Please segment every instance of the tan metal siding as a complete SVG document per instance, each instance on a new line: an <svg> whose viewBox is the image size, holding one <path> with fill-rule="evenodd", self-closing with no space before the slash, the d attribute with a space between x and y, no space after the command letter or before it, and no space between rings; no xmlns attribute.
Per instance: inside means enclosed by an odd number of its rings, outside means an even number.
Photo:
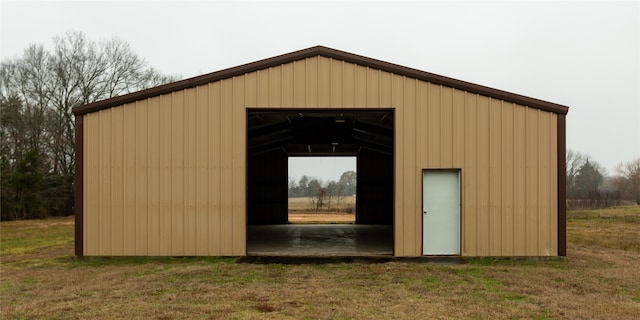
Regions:
<svg viewBox="0 0 640 320"><path fill-rule="evenodd" d="M501 140L500 145L502 149L500 155L501 164L498 168L501 174L500 183L501 207L501 227L500 231L502 243L501 255L510 256L514 254L514 193L514 137L513 133L514 129L514 104L502 102L501 119L502 132L498 138Z"/></svg>
<svg viewBox="0 0 640 320"><path fill-rule="evenodd" d="M185 170L184 159L184 114L189 111L185 108L184 101L184 91L173 92L172 96L171 121L172 136L171 143L171 169L171 175L172 223L170 237L171 235L171 255L179 255L184 253L184 174Z"/></svg>
<svg viewBox="0 0 640 320"><path fill-rule="evenodd" d="M159 119L160 111L159 107L160 101L160 97L156 97L149 100L147 116L148 133L147 137L148 161L148 178L147 182L148 188L148 198L147 229L148 234L147 243L147 251L149 255L159 256L160 234L160 221L159 174L159 155L160 143L159 138L160 132Z"/></svg>
<svg viewBox="0 0 640 320"><path fill-rule="evenodd" d="M210 142L208 132L208 114L209 110L208 101L208 86L196 87L196 121L195 132L196 136L195 141L196 155L195 153L196 197L196 209L195 223L196 227L195 234L195 254L200 256L204 255L208 255L209 249L208 213L209 211L208 207L209 201L208 176L209 166L208 151Z"/></svg>
<svg viewBox="0 0 640 320"><path fill-rule="evenodd" d="M231 213L233 218L232 229L232 255L246 255L246 168L246 136L247 132L246 125L246 113L244 97L244 77L234 77L233 90L232 119L233 123L232 144L233 155L232 160L233 169L231 182L233 185L233 210Z"/></svg>
<svg viewBox="0 0 640 320"><path fill-rule="evenodd" d="M83 193L83 231L83 254L95 255L100 254L96 247L99 242L95 239L99 236L99 224L97 220L99 216L99 203L95 197L99 192L99 187L97 174L99 169L99 164L97 154L97 132L100 128L99 116L99 112L84 115L83 124L84 144L85 144L83 157L85 162L84 169L83 185L85 189Z"/></svg>
<svg viewBox="0 0 640 320"><path fill-rule="evenodd" d="M135 103L122 106L124 112L123 119L123 133L125 138L123 142L124 164L124 184L123 188L124 200L124 211L123 209L124 220L123 249L122 254L128 256L137 254L135 246L136 240L136 149L135 139L136 125L136 116L137 109Z"/></svg>
<svg viewBox="0 0 640 320"><path fill-rule="evenodd" d="M221 238L221 255L231 255L233 251L233 215L232 217L233 209L233 178L232 171L233 161L232 136L233 132L232 111L233 96L232 91L233 78L221 81L221 95L222 99L221 104L221 165L221 224L220 228Z"/></svg>
<svg viewBox="0 0 640 320"><path fill-rule="evenodd" d="M519 129L514 131L514 164L515 168L514 177L514 200L515 204L514 221L514 254L518 253L525 256L526 248L526 234L523 228L526 224L526 201L525 203L526 192L526 108L515 108L514 113L514 127Z"/></svg>
<svg viewBox="0 0 640 320"><path fill-rule="evenodd" d="M84 123L84 255L246 255L246 108L395 108L395 183L394 254L398 256L419 256L422 250L422 169L460 168L462 175L462 256L501 255L557 255L557 116L551 113L328 58L316 57L302 60L88 114Z"/></svg>
<svg viewBox="0 0 640 320"><path fill-rule="evenodd" d="M477 215L478 205L477 193L478 185L478 178L476 158L477 152L477 96L466 92L465 97L465 161L462 170L462 215L461 219L462 231L462 255L475 255L478 251L478 219Z"/></svg>
<svg viewBox="0 0 640 320"><path fill-rule="evenodd" d="M489 255L493 256L497 256L501 255L503 245L501 227L503 210L502 193L503 186L501 181L502 171L502 145L501 140L502 134L502 101L491 99L489 109L489 137L490 141L489 150L489 181L490 185L489 194Z"/></svg>
<svg viewBox="0 0 640 320"><path fill-rule="evenodd" d="M112 164L110 160L111 152L111 120L112 110L100 112L101 121L109 124L100 128L100 155L99 159L101 169L99 173L99 181L102 186L103 191L99 194L100 204L100 214L99 219L101 231L100 234L100 243L99 250L100 254L108 255L111 254L110 239L112 225L111 222L113 204L111 200L111 176Z"/></svg>
<svg viewBox="0 0 640 320"><path fill-rule="evenodd" d="M159 242L158 255L167 256L172 254L172 221L173 205L172 200L173 172L172 159L173 155L172 134L173 134L172 119L172 109L173 95L165 95L161 97L159 109L159 164L160 168L159 183L159 191L160 203L159 214L160 218L159 223L159 229L160 235Z"/></svg>
<svg viewBox="0 0 640 320"><path fill-rule="evenodd" d="M394 254L397 256L408 256L412 255L415 247L415 235L411 235L412 215L405 210L405 194L413 191L414 186L410 186L409 190L405 190L406 184L402 183L398 183L398 180L403 180L405 176L404 171L405 169L404 158L400 155L405 153L405 136L406 130L395 130L395 178L396 182L395 199L394 242ZM402 82L402 77L398 76L392 75L390 93L392 105L404 105ZM404 115L405 108L398 108L395 110L396 128L404 127L406 119Z"/></svg>
<svg viewBox="0 0 640 320"><path fill-rule="evenodd" d="M115 147L124 145L124 135L123 124L124 108L114 108L112 111L112 135L111 162L113 167L111 173L111 195L112 199L111 232L111 251L115 253L122 254L124 250L124 204L123 185L124 181L123 168L123 161L124 153L122 149Z"/></svg>
<svg viewBox="0 0 640 320"><path fill-rule="evenodd" d="M221 201L221 192L223 185L221 177L221 164L222 160L221 145L222 130L221 101L221 83L217 82L209 85L209 133L211 139L208 152L209 158L209 167L208 182L210 187L209 196L211 197L208 204L209 220L208 226L209 250L209 255L222 255L221 238L221 230L222 226L221 221L222 212Z"/></svg>

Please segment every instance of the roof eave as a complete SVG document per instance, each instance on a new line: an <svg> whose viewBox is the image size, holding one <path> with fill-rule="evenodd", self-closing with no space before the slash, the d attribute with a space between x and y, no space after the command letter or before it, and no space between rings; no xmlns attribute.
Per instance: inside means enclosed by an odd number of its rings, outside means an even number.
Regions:
<svg viewBox="0 0 640 320"><path fill-rule="evenodd" d="M73 114L78 115L90 113L144 99L194 87L264 69L312 57L319 56L340 60L416 79L494 98L527 106L559 114L567 114L569 108L562 105L500 90L435 74L375 59L321 46L317 46L305 49L214 72L143 90L73 108Z"/></svg>

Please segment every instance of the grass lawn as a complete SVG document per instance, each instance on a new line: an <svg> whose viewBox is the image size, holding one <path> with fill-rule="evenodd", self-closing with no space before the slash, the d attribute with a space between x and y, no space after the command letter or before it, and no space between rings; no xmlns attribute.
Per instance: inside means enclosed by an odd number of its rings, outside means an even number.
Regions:
<svg viewBox="0 0 640 320"><path fill-rule="evenodd" d="M73 255L73 222L71 218L0 223L0 319L209 319L213 318L234 319L416 319L461 318L493 319L498 318L555 319L637 319L640 314L640 206L601 210L568 212L568 254L567 258L529 259L504 259L482 258L467 259L467 263L454 265L412 262L404 260L382 263L367 262L295 265L238 263L235 258L147 258L141 257L76 259Z"/></svg>

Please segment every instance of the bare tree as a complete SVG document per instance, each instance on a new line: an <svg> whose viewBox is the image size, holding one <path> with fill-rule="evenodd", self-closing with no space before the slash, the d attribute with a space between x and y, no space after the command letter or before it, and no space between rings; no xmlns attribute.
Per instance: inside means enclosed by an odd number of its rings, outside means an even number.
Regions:
<svg viewBox="0 0 640 320"><path fill-rule="evenodd" d="M629 162L619 164L616 170L618 175L615 179L615 184L619 189L622 193L624 198L635 200L640 206L640 158L638 158Z"/></svg>
<svg viewBox="0 0 640 320"><path fill-rule="evenodd" d="M331 211L331 201L337 197L337 192L336 194L337 188L337 184L336 182L332 180L327 183L325 189L328 210Z"/></svg>
<svg viewBox="0 0 640 320"><path fill-rule="evenodd" d="M149 66L147 62L132 51L128 43L115 38L102 42L89 41L81 32L70 32L62 37L54 37L53 51L48 51L41 45L31 45L26 48L22 56L4 61L0 64L0 94L3 106L2 120L3 172L9 175L16 172L17 166L29 152L36 154L41 167L37 172L42 177L44 192L41 196L46 196L48 211L53 214L71 214L73 202L73 179L75 163L74 146L74 119L71 111L73 107L158 85L175 79L174 77L164 76ZM8 194L3 191L2 210L8 209L5 204ZM16 139L16 132L20 132L21 138Z"/></svg>

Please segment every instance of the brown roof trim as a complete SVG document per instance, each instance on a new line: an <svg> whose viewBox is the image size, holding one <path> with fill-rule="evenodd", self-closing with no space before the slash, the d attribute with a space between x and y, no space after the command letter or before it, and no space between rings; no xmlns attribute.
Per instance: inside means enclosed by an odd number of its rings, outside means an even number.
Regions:
<svg viewBox="0 0 640 320"><path fill-rule="evenodd" d="M568 107L561 105L516 94L475 84L382 61L342 51L321 46L317 46L297 51L207 74L183 80L89 104L73 108L73 114L78 115L85 114L136 101L225 79L259 70L277 66L295 61L317 56L321 56L353 63L371 68L450 87L499 99L535 108L560 114L567 114Z"/></svg>

